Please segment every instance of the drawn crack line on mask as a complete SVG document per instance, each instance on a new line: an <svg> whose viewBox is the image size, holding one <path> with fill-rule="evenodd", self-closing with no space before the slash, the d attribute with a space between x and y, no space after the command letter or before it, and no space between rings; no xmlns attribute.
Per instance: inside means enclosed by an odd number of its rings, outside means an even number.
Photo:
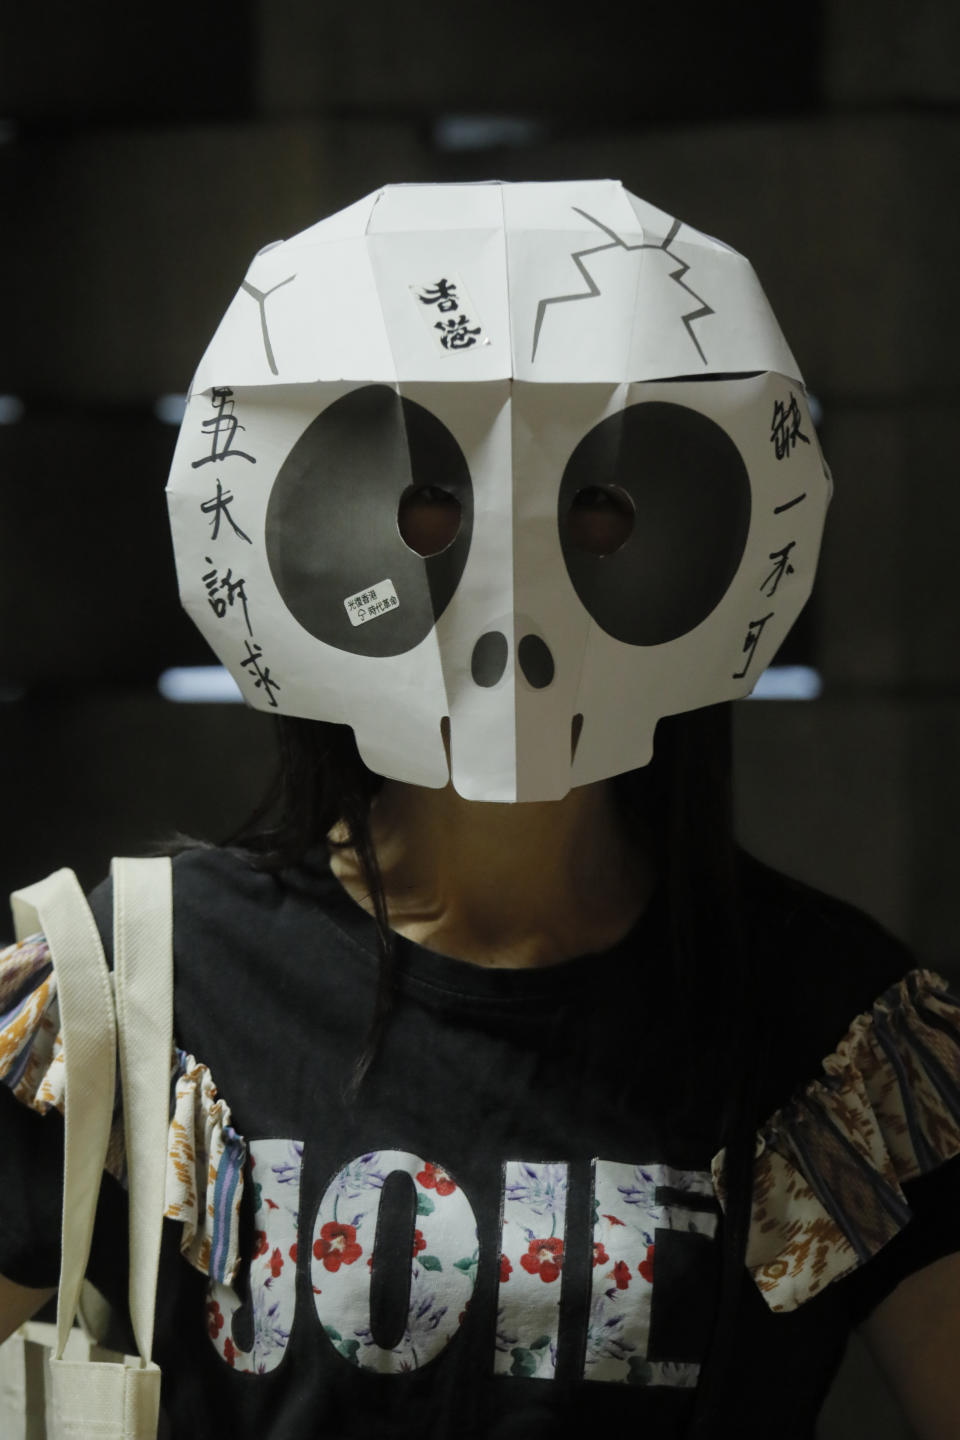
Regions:
<svg viewBox="0 0 960 1440"><path fill-rule="evenodd" d="M647 249L660 250L677 263L677 268L669 273L669 277L698 302L699 308L687 312L681 318L691 340L704 364L709 362L693 328L693 322L714 314L713 308L684 281L691 265L669 249L684 222L674 219L668 234L662 241L653 242L643 241L633 245L629 244L611 228L578 206L572 209L610 237L609 243L573 252L570 257L589 287L584 291L544 298L539 301L534 330L531 363L535 360L542 326L547 307L552 304L600 297L602 292L583 262L583 257L618 248L629 252Z"/></svg>
<svg viewBox="0 0 960 1440"><path fill-rule="evenodd" d="M242 281L241 289L252 296L258 304L263 342L266 356L270 370L275 376L279 373L269 335L265 310L265 302L275 291L293 281L296 277L296 272L265 292L259 290L247 280Z"/></svg>

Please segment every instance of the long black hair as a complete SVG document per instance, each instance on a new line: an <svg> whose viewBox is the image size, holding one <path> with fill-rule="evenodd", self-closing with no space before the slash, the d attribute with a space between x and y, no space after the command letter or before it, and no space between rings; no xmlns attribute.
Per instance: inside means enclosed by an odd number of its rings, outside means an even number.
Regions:
<svg viewBox="0 0 960 1440"><path fill-rule="evenodd" d="M679 1072L689 1076L691 1105L716 1089L716 1075L728 1077L720 1119L720 1140L727 1150L719 1300L711 1346L698 1385L689 1435L699 1437L724 1429L723 1393L743 1272L751 1203L756 1097L756 978L752 969L752 947L746 942L741 887L742 858L734 839L730 704L726 703L660 720L650 765L613 778L614 794L627 831L653 843L666 901L676 1010L684 1019ZM379 941L380 965L373 1010L351 1087L354 1098L377 1055L389 1020L396 981L396 960L383 886L371 833L371 805L383 781L363 764L350 727L278 716L279 761L274 782L259 807L230 842L259 867L274 870L298 864L339 825L342 839L334 843L351 848L357 855L367 887Z"/></svg>

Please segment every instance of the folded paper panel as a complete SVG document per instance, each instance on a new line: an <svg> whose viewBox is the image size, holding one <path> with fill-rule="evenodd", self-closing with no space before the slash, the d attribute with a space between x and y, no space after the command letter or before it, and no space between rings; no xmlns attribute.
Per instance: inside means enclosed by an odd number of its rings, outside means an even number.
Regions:
<svg viewBox="0 0 960 1440"><path fill-rule="evenodd" d="M398 379L455 383L511 378L512 370L510 323L507 305L504 238L501 229L425 230L370 234L367 244L386 334L393 354Z"/></svg>
<svg viewBox="0 0 960 1440"><path fill-rule="evenodd" d="M460 230L503 231L502 185L497 182L438 184L430 183L389 184L381 189L367 225L367 235L438 232L451 231L451 219L455 216L455 227Z"/></svg>
<svg viewBox="0 0 960 1440"><path fill-rule="evenodd" d="M381 198L382 191L374 191L341 210L319 221L285 242L293 250L319 245L326 245L332 241L349 238L354 239L367 233L374 212Z"/></svg>
<svg viewBox="0 0 960 1440"><path fill-rule="evenodd" d="M191 389L339 381L344 379L395 382L396 373L365 239L361 237L334 240L322 246L293 249L289 242L257 255L201 362Z"/></svg>

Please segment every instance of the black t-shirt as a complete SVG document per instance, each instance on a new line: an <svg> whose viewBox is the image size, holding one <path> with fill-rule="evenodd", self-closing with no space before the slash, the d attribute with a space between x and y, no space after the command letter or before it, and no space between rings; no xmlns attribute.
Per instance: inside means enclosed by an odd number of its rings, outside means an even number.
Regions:
<svg viewBox="0 0 960 1440"><path fill-rule="evenodd" d="M626 1431L667 1438L682 1435L715 1316L723 1219L710 1182L710 1161L719 1148L721 1083L696 1078L684 1063L684 1020L672 978L665 906L659 898L615 949L538 970L486 969L398 940L399 982L380 1054L355 1096L349 1083L369 1025L378 968L374 922L343 893L324 861L276 876L256 871L228 851L196 849L175 861L175 1034L178 1045L205 1063L250 1150L240 1217L242 1266L232 1289L210 1281L179 1254L180 1225L167 1221L160 1269L155 1355L164 1373L165 1404L177 1439L271 1436L271 1440L541 1436ZM749 1276L742 1286L726 1382L738 1434L808 1437L851 1328L905 1275L956 1247L957 1161L904 1187L917 1217L874 1257L787 1314L776 1314ZM902 946L859 912L748 866L746 904L770 950L761 957L764 1023L776 1027L758 1102L765 1116L813 1077L854 1019L911 966ZM2 1092L0 1272L27 1284L53 1283L57 1268L58 1116L35 1116ZM125 1193L105 1178L90 1276L119 1307L125 1302ZM92 898L109 949L110 897L107 885Z"/></svg>

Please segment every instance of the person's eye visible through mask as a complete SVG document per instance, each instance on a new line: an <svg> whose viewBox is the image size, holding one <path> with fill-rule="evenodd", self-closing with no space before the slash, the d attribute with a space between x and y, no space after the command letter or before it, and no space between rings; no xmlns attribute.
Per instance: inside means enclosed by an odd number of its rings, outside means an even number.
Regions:
<svg viewBox="0 0 960 1440"><path fill-rule="evenodd" d="M401 497L397 515L397 524L400 535L406 545L422 557L433 556L447 549L455 540L460 528L461 518L461 505L455 495L439 486L427 484L408 487Z"/></svg>

